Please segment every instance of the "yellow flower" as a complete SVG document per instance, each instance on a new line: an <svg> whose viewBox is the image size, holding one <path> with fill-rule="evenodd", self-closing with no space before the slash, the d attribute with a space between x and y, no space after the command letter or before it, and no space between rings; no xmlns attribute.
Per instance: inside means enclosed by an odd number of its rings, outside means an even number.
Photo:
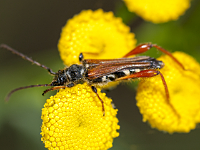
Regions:
<svg viewBox="0 0 200 150"><path fill-rule="evenodd" d="M200 122L200 65L190 56L184 53L180 52L176 52L172 55L176 58L183 64L187 71L183 69L167 55L160 57L160 58L165 64L164 68L160 70L164 77L166 81L169 90L170 98L170 103L173 107L170 106L167 102L166 95L162 81L160 75L146 79L142 80L139 84L138 90L136 98L137 100L137 104L143 117L144 122L148 121L152 127L164 131L171 133L176 132L189 132L190 130L195 128L196 124ZM173 108L176 110L173 112Z"/></svg>
<svg viewBox="0 0 200 150"><path fill-rule="evenodd" d="M106 97L105 94L100 92L100 89L98 89L98 93L101 98L104 102L105 112L105 116L103 116L102 107L101 103L96 94L92 91L90 86L86 84L79 84L71 88L61 89L55 96L51 96L46 102L42 111L42 117L41 117L43 121L41 129L42 140L44 143L46 148L50 150L72 150L79 149L83 150L86 149L105 150L112 147L113 138L119 136L119 133L115 130L119 129L118 120L116 117L117 109L113 109L111 104L112 100Z"/></svg>
<svg viewBox="0 0 200 150"><path fill-rule="evenodd" d="M150 21L154 23L161 23L166 22L172 20L176 20L180 17L179 16L183 15L186 10L190 7L190 1L192 0L163 0L165 1L159 0L124 0L129 10L129 11L134 12L145 20Z"/></svg>
<svg viewBox="0 0 200 150"><path fill-rule="evenodd" d="M82 51L85 59L93 59L120 58L131 50L135 47L136 41L134 38L134 34L129 32L130 28L122 23L121 18L114 17L112 12L105 12L101 9L95 10L97 11L87 10L83 11L79 14L70 19L67 23L63 28L61 33L61 37L58 44L58 48L60 53L61 58L64 62L64 64L68 66L79 63L79 55Z"/></svg>

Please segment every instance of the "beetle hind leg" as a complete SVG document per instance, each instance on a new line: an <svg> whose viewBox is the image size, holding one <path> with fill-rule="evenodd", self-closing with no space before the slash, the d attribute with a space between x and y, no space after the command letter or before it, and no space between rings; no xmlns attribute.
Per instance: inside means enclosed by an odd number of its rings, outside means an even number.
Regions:
<svg viewBox="0 0 200 150"><path fill-rule="evenodd" d="M159 46L155 44L147 43L143 44L141 44L136 47L124 56L123 58L127 58L127 57L143 53L147 51L153 47L165 54L172 58L183 70L186 70L182 63L173 56L170 52Z"/></svg>
<svg viewBox="0 0 200 150"><path fill-rule="evenodd" d="M179 119L180 117L180 116L176 110L175 110L174 106L170 103L170 99L169 92L166 81L165 81L164 77L161 72L157 70L149 69L150 70L145 70L132 74L128 76L126 76L116 79L116 81L124 80L129 79L131 79L143 77L152 77L158 75L160 75L164 88L166 96L166 103L170 106L173 111L178 117Z"/></svg>

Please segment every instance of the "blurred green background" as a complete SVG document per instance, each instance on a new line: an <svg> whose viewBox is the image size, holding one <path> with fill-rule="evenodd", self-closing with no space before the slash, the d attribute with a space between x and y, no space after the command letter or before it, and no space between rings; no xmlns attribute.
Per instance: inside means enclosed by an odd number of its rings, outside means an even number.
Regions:
<svg viewBox="0 0 200 150"><path fill-rule="evenodd" d="M5 43L9 45L39 62L46 65L56 71L64 67L57 50L57 44L60 34L62 26L64 26L67 20L84 9L90 9L95 10L102 7L105 11L114 11L116 16L123 17L123 21L130 26L132 31L136 34L137 43L150 42L155 43L171 51L183 51L193 56L200 62L200 0L193 0L191 3L191 8L187 10L184 16L180 17L178 21L174 21L162 24L154 24L144 21L133 13L128 12L126 7L121 0L95 0L73 1L75 0L50 1L38 0L32 1L20 0L16 1L12 0L0 0L0 43ZM4 98L9 91L20 86L51 82L52 78L45 70L28 62L13 54L1 48L0 53L0 70L1 68L0 79L0 150L45 150L43 143L40 141L41 111L46 99L55 93L51 92L43 97L41 94L46 88L41 87L22 90L13 94L8 103L4 103ZM119 110L118 117L121 128L119 137L114 140L112 150L166 150L170 149L183 150L200 150L200 129L198 124L196 129L187 134L174 133L172 135L152 129L148 124L142 122L142 117L139 112L134 98L136 93L134 88L132 89L124 84L122 84L115 89L107 94L113 99L116 106ZM161 53L154 49L146 54L157 58Z"/></svg>

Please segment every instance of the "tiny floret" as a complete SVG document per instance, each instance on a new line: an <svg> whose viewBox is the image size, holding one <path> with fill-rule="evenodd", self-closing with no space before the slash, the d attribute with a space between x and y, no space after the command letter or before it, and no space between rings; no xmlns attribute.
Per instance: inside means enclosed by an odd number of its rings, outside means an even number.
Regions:
<svg viewBox="0 0 200 150"><path fill-rule="evenodd" d="M117 109L113 109L111 104L112 100L106 97L105 94L100 92L100 89L98 89L98 93L101 98L104 102L105 112L105 116L103 116L102 107L101 103L99 99L89 86L85 83L86 84L79 84L73 87L69 88L61 89L55 96L51 96L46 102L42 111L42 117L41 117L43 121L41 129L42 140L44 143L46 148L50 150L56 149L61 150L66 150L85 149L106 150L112 146L113 138L114 138L120 135L116 130L120 128L118 124L118 120L116 117Z"/></svg>
<svg viewBox="0 0 200 150"><path fill-rule="evenodd" d="M140 81L136 98L137 100L137 104L143 117L144 122L148 121L153 128L157 128L159 130L166 131L170 133L177 132L188 132L196 127L196 124L200 122L200 67L199 63L195 61L192 57L182 52L176 52L172 55L179 60L185 68L187 70L183 70L176 62L166 55L159 58L161 60L165 63L165 67L160 70L164 77L166 81L169 91L170 98L169 99L170 103L176 111L174 111L167 101L166 94L161 79L159 75L151 78L145 79Z"/></svg>
<svg viewBox="0 0 200 150"><path fill-rule="evenodd" d="M177 20L180 16L184 14L186 10L190 7L190 1L192 0L164 0L166 1L158 0L124 0L129 10L129 11L134 12L145 20L150 21L154 23L160 23L167 22L173 20Z"/></svg>

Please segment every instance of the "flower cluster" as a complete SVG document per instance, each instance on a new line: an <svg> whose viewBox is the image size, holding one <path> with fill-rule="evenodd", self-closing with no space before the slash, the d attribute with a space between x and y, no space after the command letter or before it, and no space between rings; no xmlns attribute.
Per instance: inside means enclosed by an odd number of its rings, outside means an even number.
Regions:
<svg viewBox="0 0 200 150"><path fill-rule="evenodd" d="M117 110L112 108L111 104L112 100L106 97L104 93L100 93L100 89L98 89L98 94L104 102L105 112L105 116L103 116L101 103L96 94L92 91L90 86L86 84L80 84L70 88L61 89L56 95L47 100L42 111L42 140L45 144L45 147L49 149L94 149L105 150L112 147L113 138L119 136L119 133L115 130L119 129L118 120L116 117ZM115 18L112 12L104 12L100 9L96 11L86 10L88 11L83 11L69 20L62 30L61 37L58 44L60 55L66 66L68 65L80 63L78 58L80 53L84 53L84 58L94 58L99 59L104 58L119 58L126 54L129 50L134 48L136 41L133 33L130 33L130 28L123 24L121 18Z"/></svg>
<svg viewBox="0 0 200 150"><path fill-rule="evenodd" d="M60 39L58 44L58 48L60 53L61 58L64 62L65 65L70 66L68 65L79 63L79 53L83 53L85 59L92 59L120 58L130 51L130 50L134 48L136 41L134 38L134 34L130 32L130 28L122 23L122 19L114 17L112 12L103 12L102 9L99 9L95 11L90 10L86 10L82 11L79 15L74 16L72 19L68 20L67 24L63 27Z"/></svg>
<svg viewBox="0 0 200 150"><path fill-rule="evenodd" d="M163 1L159 0L124 0L129 10L129 11L134 12L138 15L142 17L144 19L148 21L150 21L154 23L161 23L166 22L172 20L177 20L190 6L190 1L192 0L167 0Z"/></svg>
<svg viewBox="0 0 200 150"><path fill-rule="evenodd" d="M105 111L105 116L103 116L102 105L97 95L92 91L91 87L85 83L69 88L61 89L55 96L51 96L46 102L42 111L42 119L43 121L41 129L42 140L47 148L51 150L80 149L86 149L105 150L112 147L113 138L119 136L118 129L120 128L118 124L118 119L116 118L117 110L112 107L112 100L108 98L98 88L98 94L104 103ZM139 84L137 96L137 104L143 117L143 121L148 121L154 128L171 133L176 132L187 132L195 128L196 124L200 122L200 98L199 94L200 90L200 66L193 58L181 52L177 52L173 55L187 68L184 70L173 60L168 55L158 58L165 62L165 67L161 71L167 83L170 97L170 105L168 104L164 86L159 75L148 79L141 80ZM120 58L126 54L135 47L136 40L134 39L134 35L127 26L123 24L121 18L115 18L112 12L104 12L100 9L95 11L89 10L83 11L69 20L62 30L61 37L58 44L60 55L65 65L70 65L79 63L79 54L83 53L85 59L105 59ZM147 2L144 8L144 0L141 5L138 0L125 0L130 10L132 9L131 3L135 1L135 5L138 4L137 11L138 15L143 13L145 19L150 20L147 16L153 16L152 22L162 22L173 19L177 19L189 6L189 0L183 0L181 4L178 0L164 2L160 2L155 0L151 1L152 7ZM169 15L164 17L158 13L152 14L152 10L156 11L157 6L161 7L164 13L169 8ZM170 12L175 8L170 8L166 4L174 6L177 5L181 8L173 13ZM143 10L150 10L150 13L147 13ZM163 3L163 6L156 5Z"/></svg>
<svg viewBox="0 0 200 150"><path fill-rule="evenodd" d="M200 90L200 65L190 56L184 53L180 52L175 52L173 55L183 64L186 69L187 70L183 70L176 62L166 55L159 58L161 60L165 63L165 67L160 70L165 78L169 90L170 98L170 103L176 111L175 113L172 107L167 102L166 95L163 84L159 75L158 76L143 80L140 81L139 85L136 100L137 98L137 104L143 117L144 122L148 121L151 125L154 128L171 133L176 132L188 132L196 127L196 124L200 122L200 94L199 96Z"/></svg>

